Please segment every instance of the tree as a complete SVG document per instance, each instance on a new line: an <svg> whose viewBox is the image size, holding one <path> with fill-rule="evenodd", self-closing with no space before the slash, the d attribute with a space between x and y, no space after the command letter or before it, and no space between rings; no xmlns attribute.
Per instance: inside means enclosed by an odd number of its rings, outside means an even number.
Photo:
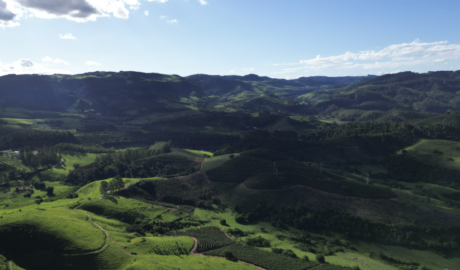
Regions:
<svg viewBox="0 0 460 270"><path fill-rule="evenodd" d="M224 255L227 260L236 261L236 259L231 251L226 251Z"/></svg>
<svg viewBox="0 0 460 270"><path fill-rule="evenodd" d="M48 187L47 189L46 187L47 194L48 196L53 195L54 191L54 187Z"/></svg>
<svg viewBox="0 0 460 270"><path fill-rule="evenodd" d="M324 255L320 254L316 254L316 261L320 263L325 263L325 259Z"/></svg>
<svg viewBox="0 0 460 270"><path fill-rule="evenodd" d="M107 193L108 187L108 183L106 181L102 181L100 187L100 192L102 195L106 195Z"/></svg>
<svg viewBox="0 0 460 270"><path fill-rule="evenodd" d="M225 219L222 219L220 222L221 225L226 226L227 226L227 223Z"/></svg>
<svg viewBox="0 0 460 270"><path fill-rule="evenodd" d="M41 196L36 196L35 199L34 203L37 204L37 208L38 210L38 206L43 202L43 200Z"/></svg>

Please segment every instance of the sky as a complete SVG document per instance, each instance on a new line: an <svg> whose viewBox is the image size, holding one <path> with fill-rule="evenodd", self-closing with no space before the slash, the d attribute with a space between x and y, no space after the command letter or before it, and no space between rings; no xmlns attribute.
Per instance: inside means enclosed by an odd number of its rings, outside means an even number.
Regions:
<svg viewBox="0 0 460 270"><path fill-rule="evenodd" d="M460 70L460 0L431 1L355 0L282 0L40 0L0 0L0 76L8 74L77 74L96 71L130 71L151 72L186 76L194 74L233 75L254 74L276 78L292 79L311 76L347 76L378 75L404 71L423 72L443 70Z"/></svg>

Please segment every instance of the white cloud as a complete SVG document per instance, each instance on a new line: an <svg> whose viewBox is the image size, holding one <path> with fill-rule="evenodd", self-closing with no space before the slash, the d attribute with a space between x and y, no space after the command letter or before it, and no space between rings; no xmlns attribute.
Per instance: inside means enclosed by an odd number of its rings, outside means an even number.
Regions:
<svg viewBox="0 0 460 270"><path fill-rule="evenodd" d="M102 64L92 61L86 61L86 64L92 66L98 66Z"/></svg>
<svg viewBox="0 0 460 270"><path fill-rule="evenodd" d="M0 21L9 21L13 20L16 16L16 14L15 14L7 8L7 5L5 1L4 0L0 0Z"/></svg>
<svg viewBox="0 0 460 270"><path fill-rule="evenodd" d="M74 21L79 22L95 21L100 17L107 17L112 16L117 18L128 19L130 13L129 9L134 10L138 10L141 4L140 0L0 0L0 27L2 28L20 25L16 22L10 22L14 19L17 20L23 17L29 17L34 16L38 18L47 19L63 18ZM148 0L150 2L165 3L169 0Z"/></svg>
<svg viewBox="0 0 460 270"><path fill-rule="evenodd" d="M149 11L147 10L144 11L145 16L148 16L149 15Z"/></svg>
<svg viewBox="0 0 460 270"><path fill-rule="evenodd" d="M69 74L70 72L66 70L57 69L53 69L44 64L38 64L33 62L29 59L21 59L17 61L12 63L4 63L0 62L0 76L11 74L57 74L55 73L64 74Z"/></svg>
<svg viewBox="0 0 460 270"><path fill-rule="evenodd" d="M161 19L166 19L170 17L168 16L166 16L164 15L159 18Z"/></svg>
<svg viewBox="0 0 460 270"><path fill-rule="evenodd" d="M171 24L175 24L179 22L175 19L171 20L167 20L166 22Z"/></svg>
<svg viewBox="0 0 460 270"><path fill-rule="evenodd" d="M302 60L297 64L304 66L295 68L286 68L276 73L285 73L294 72L305 69L305 71L318 70L327 68L350 69L356 68L369 69L395 68L405 66L413 66L441 62L451 59L460 59L460 44L448 44L448 41L442 41L427 43L422 43L418 39L410 43L406 43L391 45L381 50L377 51L372 50L368 51L362 51L358 53L348 52L341 55L324 57L319 55L315 58L306 60ZM285 64L274 64L277 65L287 65Z"/></svg>
<svg viewBox="0 0 460 270"><path fill-rule="evenodd" d="M59 34L59 37L62 39L75 39L77 38L70 33L67 34L63 34L65 35Z"/></svg>
<svg viewBox="0 0 460 270"><path fill-rule="evenodd" d="M207 1L203 0L198 0L201 5L205 5L208 4Z"/></svg>
<svg viewBox="0 0 460 270"><path fill-rule="evenodd" d="M15 27L20 25L20 23L11 21L4 21L0 20L0 28L2 28Z"/></svg>
<svg viewBox="0 0 460 270"><path fill-rule="evenodd" d="M0 0L0 28L5 28L18 26L20 25L17 21L18 19L22 17L23 13L14 6L12 0Z"/></svg>
<svg viewBox="0 0 460 270"><path fill-rule="evenodd" d="M60 64L69 65L69 63L63 60L59 59L52 59L52 58L48 56L44 58L42 58L43 63L44 62L52 62L56 64Z"/></svg>

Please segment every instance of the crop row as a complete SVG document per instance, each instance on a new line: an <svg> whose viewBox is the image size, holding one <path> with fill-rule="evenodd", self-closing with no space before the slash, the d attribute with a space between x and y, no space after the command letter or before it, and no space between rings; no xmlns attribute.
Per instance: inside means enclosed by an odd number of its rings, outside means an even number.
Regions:
<svg viewBox="0 0 460 270"><path fill-rule="evenodd" d="M189 236L197 238L198 241L197 252L201 252L205 251L219 248L224 246L231 245L235 243L233 240L226 236L226 234L217 227L203 227L203 228L184 231L177 231L176 234L177 235Z"/></svg>

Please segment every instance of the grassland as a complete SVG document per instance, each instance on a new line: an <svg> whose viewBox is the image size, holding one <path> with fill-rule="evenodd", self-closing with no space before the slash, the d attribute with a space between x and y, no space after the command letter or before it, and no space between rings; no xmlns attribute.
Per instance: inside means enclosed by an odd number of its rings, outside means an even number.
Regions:
<svg viewBox="0 0 460 270"><path fill-rule="evenodd" d="M460 143L458 142L443 140L422 140L416 144L406 148L403 150L407 151L407 154L424 163L429 164L435 164L442 167L453 169L460 170ZM402 151L398 152L402 154Z"/></svg>
<svg viewBox="0 0 460 270"><path fill-rule="evenodd" d="M207 158L206 159L203 165L202 171L204 171L205 172L218 167L220 166L227 161L229 161L231 155L235 156L235 157L239 155L237 154L226 154L228 155L224 155Z"/></svg>
<svg viewBox="0 0 460 270"><path fill-rule="evenodd" d="M5 154L1 155L0 156L0 163L3 163L8 165L14 167L19 170L24 170L27 172L31 171L30 170L29 168L25 166L16 154L12 154L12 156L8 156Z"/></svg>
<svg viewBox="0 0 460 270"><path fill-rule="evenodd" d="M63 185L59 182L53 182L43 181L47 187L54 187L54 195L48 195L46 191L34 189L34 194L32 198L28 198L24 197L22 193L16 193L15 191L16 187L14 186L10 187L10 193L0 193L0 209L15 209L28 206L32 204L35 199L33 197L40 196L45 200L52 200L56 197L60 197L63 194L67 194L74 188L70 186Z"/></svg>
<svg viewBox="0 0 460 270"><path fill-rule="evenodd" d="M211 157L213 156L213 153L211 152L199 150L185 149L185 151L199 155L204 156L202 155L207 155Z"/></svg>
<svg viewBox="0 0 460 270"><path fill-rule="evenodd" d="M97 154L85 153L82 154L63 154L62 156L64 160L64 163L51 169L44 172L42 174L53 178L60 177L64 176L68 174L70 170L74 170L74 165L79 164L77 165L84 166L94 162L96 158Z"/></svg>

